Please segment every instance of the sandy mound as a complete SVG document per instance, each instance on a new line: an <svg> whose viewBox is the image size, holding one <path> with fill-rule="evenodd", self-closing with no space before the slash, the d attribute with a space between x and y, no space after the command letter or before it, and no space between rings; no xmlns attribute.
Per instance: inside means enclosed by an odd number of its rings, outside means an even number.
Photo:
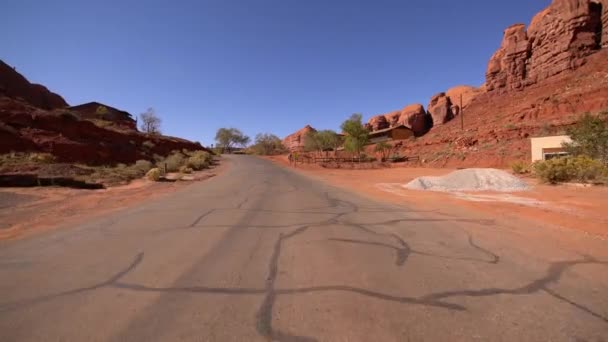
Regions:
<svg viewBox="0 0 608 342"><path fill-rule="evenodd" d="M511 192L528 190L529 186L522 180L502 170L474 168L455 171L447 175L440 177L419 177L404 186L405 188L415 190L446 191L488 191Z"/></svg>

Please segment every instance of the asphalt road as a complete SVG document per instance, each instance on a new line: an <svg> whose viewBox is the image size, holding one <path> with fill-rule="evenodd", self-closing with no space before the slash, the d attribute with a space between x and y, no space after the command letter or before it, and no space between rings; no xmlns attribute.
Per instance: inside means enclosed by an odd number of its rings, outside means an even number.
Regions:
<svg viewBox="0 0 608 342"><path fill-rule="evenodd" d="M602 259L539 238L536 242L517 230L502 227L493 220L428 212L376 202L330 186L252 156L230 157L230 169L216 178L193 185L171 195L74 227L68 227L24 240L0 243L0 341L473 341L608 341L608 263Z"/></svg>

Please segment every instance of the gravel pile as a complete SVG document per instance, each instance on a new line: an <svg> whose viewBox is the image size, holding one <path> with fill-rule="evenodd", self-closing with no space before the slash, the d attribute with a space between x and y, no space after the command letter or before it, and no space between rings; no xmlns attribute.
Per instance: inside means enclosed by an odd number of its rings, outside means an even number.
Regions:
<svg viewBox="0 0 608 342"><path fill-rule="evenodd" d="M494 169L472 168L474 169L466 169L455 171L447 175L440 177L420 177L415 179L404 186L405 188L415 190L446 191L486 191L509 192L524 191L530 188L527 183L505 171Z"/></svg>

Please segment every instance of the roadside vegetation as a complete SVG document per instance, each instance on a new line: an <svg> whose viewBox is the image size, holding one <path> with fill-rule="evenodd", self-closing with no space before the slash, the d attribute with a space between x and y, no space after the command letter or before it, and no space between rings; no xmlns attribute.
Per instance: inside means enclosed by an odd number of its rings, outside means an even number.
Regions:
<svg viewBox="0 0 608 342"><path fill-rule="evenodd" d="M362 114L353 114L350 118L342 123L341 128L345 135L344 147L346 151L352 152L359 158L361 157L361 153L369 140L369 132L362 122Z"/></svg>
<svg viewBox="0 0 608 342"><path fill-rule="evenodd" d="M256 134L255 140L253 145L249 147L249 152L253 154L260 155L278 155L286 152L287 150L283 144L280 138L273 134L267 133Z"/></svg>
<svg viewBox="0 0 608 342"><path fill-rule="evenodd" d="M79 181L108 185L124 184L136 179L144 177L151 180L158 181L163 180L167 173L178 173L177 179L182 175L210 168L213 163L213 156L205 151L193 151L184 150L180 151L174 151L166 157L156 155L153 160L139 160L130 165L120 163L115 165L97 166L79 164L59 163L51 153L11 153L0 155L0 173L5 174L18 173L22 174L27 173L50 178L60 177L67 178L72 178Z"/></svg>
<svg viewBox="0 0 608 342"><path fill-rule="evenodd" d="M234 147L244 147L250 142L250 138L238 129L234 128L220 128L217 132L215 138L216 144L216 148L219 153L231 153Z"/></svg>
<svg viewBox="0 0 608 342"><path fill-rule="evenodd" d="M145 133L149 134L160 135L161 131L160 129L162 121L160 117L158 116L153 108L148 108L146 112L139 114L140 120L140 130Z"/></svg>
<svg viewBox="0 0 608 342"><path fill-rule="evenodd" d="M323 131L310 132L305 136L304 145L304 149L308 152L317 152L320 154L326 153L330 151L336 152L339 147L344 143L342 137L332 130L321 130Z"/></svg>
<svg viewBox="0 0 608 342"><path fill-rule="evenodd" d="M564 148L569 152L570 156L535 162L531 165L520 162L512 164L513 172L517 174L531 173L545 183L554 184L566 182L576 182L608 185L608 112L604 111L595 115L587 114L573 127L566 132L571 138L573 142L564 144Z"/></svg>

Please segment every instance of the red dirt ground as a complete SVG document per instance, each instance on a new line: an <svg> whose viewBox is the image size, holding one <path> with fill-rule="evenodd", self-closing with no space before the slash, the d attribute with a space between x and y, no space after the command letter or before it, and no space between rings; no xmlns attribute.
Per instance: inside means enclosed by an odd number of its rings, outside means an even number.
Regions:
<svg viewBox="0 0 608 342"><path fill-rule="evenodd" d="M557 229L575 230L604 239L608 238L608 215L604 212L608 205L608 187L581 187L569 185L559 185L555 186L540 184L533 178L523 178L534 187L531 191L510 194L513 198L507 197L503 194L477 193L472 195L473 200L477 196L499 196L500 201L476 202L457 197L452 194L436 192L407 190L394 186L398 184L405 184L419 176L437 176L444 175L454 170L446 168L424 168L400 167L366 170L326 169L316 165L298 165L297 170L343 188L351 189L382 201L408 205L418 209L436 211L448 214L464 210L469 213L482 213L504 221L517 221L521 220ZM290 167L285 155L268 159L285 166ZM526 199L541 203L522 204Z"/></svg>

